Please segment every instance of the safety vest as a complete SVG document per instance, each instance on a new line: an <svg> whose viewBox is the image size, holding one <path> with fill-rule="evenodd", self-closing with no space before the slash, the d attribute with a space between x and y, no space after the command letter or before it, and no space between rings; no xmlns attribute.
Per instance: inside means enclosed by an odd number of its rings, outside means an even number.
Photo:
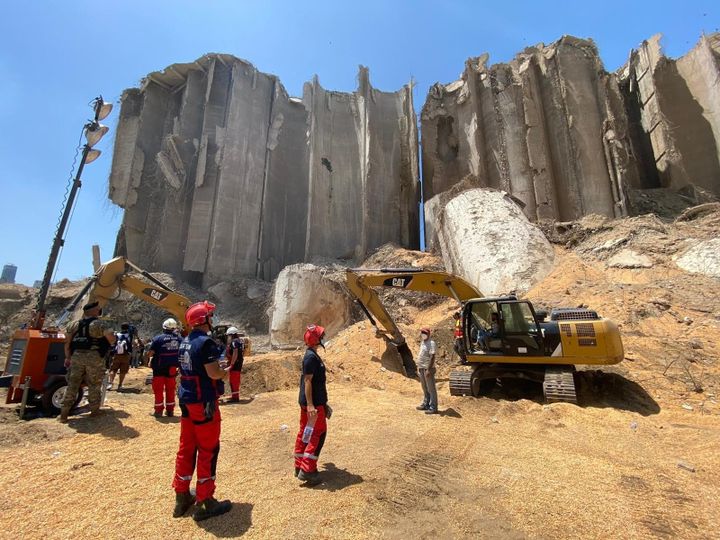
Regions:
<svg viewBox="0 0 720 540"><path fill-rule="evenodd" d="M90 328L91 323L98 319L96 317L82 318L78 323L78 327L71 341L70 346L71 352L92 350L97 352L100 357L104 357L110 347L108 340L103 335L100 337L94 337L91 335Z"/></svg>
<svg viewBox="0 0 720 540"><path fill-rule="evenodd" d="M462 320L458 318L455 322L454 337L457 338L463 338L464 334L462 326Z"/></svg>
<svg viewBox="0 0 720 540"><path fill-rule="evenodd" d="M205 366L207 359L219 359L219 350L214 341L203 332L198 330L194 330L181 342L179 353L180 375L179 400L181 404L200 403L206 403L214 401L225 392L222 380L213 380L208 376Z"/></svg>
<svg viewBox="0 0 720 540"><path fill-rule="evenodd" d="M153 365L159 368L172 367L177 367L179 364L179 351L182 338L171 331L167 331L154 337L151 349L156 353L153 361Z"/></svg>

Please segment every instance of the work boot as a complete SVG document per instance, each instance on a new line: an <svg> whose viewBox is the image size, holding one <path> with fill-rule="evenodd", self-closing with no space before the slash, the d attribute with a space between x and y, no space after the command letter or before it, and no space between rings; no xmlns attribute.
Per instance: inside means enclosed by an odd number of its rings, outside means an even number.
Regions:
<svg viewBox="0 0 720 540"><path fill-rule="evenodd" d="M418 406L417 405L416 410L417 410L424 411L422 410L427 410L428 406L424 404L422 404Z"/></svg>
<svg viewBox="0 0 720 540"><path fill-rule="evenodd" d="M166 416L169 417L173 417L174 415L174 410L166 410Z"/></svg>
<svg viewBox="0 0 720 540"><path fill-rule="evenodd" d="M425 414L431 415L432 414L438 414L438 410L436 409L428 408L425 412Z"/></svg>
<svg viewBox="0 0 720 540"><path fill-rule="evenodd" d="M59 423L67 423L68 421L69 411L62 409L58 418Z"/></svg>
<svg viewBox="0 0 720 540"><path fill-rule="evenodd" d="M176 493L176 500L175 507L173 513L173 517L176 518L182 517L190 508L195 502L195 497L189 492L182 493Z"/></svg>
<svg viewBox="0 0 720 540"><path fill-rule="evenodd" d="M153 414L153 415L155 418L159 418L162 417L162 411L158 412L159 411L155 411Z"/></svg>
<svg viewBox="0 0 720 540"><path fill-rule="evenodd" d="M298 478L300 470L302 470L298 467L295 467L294 470L294 475L297 479Z"/></svg>
<svg viewBox="0 0 720 540"><path fill-rule="evenodd" d="M212 497L204 500L200 503L196 505L196 509L193 518L196 521L201 521L213 517L221 515L230 511L232 504L229 500L219 501Z"/></svg>
<svg viewBox="0 0 720 540"><path fill-rule="evenodd" d="M298 479L304 482L310 486L314 486L320 483L321 479L317 471L313 472L307 472L300 470L298 474Z"/></svg>

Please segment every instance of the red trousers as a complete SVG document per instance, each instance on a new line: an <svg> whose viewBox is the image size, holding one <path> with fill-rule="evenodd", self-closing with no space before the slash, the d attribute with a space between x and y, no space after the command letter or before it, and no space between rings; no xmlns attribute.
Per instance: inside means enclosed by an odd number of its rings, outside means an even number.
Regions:
<svg viewBox="0 0 720 540"><path fill-rule="evenodd" d="M180 438L179 447L176 459L176 466L173 487L177 493L185 493L189 491L194 471L197 465L196 501L199 503L213 496L215 489L215 482L216 468L220 447L221 417L217 401L214 404L214 414L208 421L205 414L205 404L181 404L183 413L180 424Z"/></svg>
<svg viewBox="0 0 720 540"><path fill-rule="evenodd" d="M295 467L310 473L317 471L317 462L326 438L327 426L324 406L316 406L317 412L317 416L312 435L309 442L307 444L302 441L302 435L308 420L307 411L307 407L301 407L300 426L296 441L294 454L295 460Z"/></svg>
<svg viewBox="0 0 720 540"><path fill-rule="evenodd" d="M154 407L156 413L162 413L164 407L168 413L173 413L175 405L176 380L175 376L169 377L154 375L152 381L152 386L155 398ZM174 370L177 368L171 368Z"/></svg>
<svg viewBox="0 0 720 540"><path fill-rule="evenodd" d="M232 393L231 399L235 400L239 400L239 393L241 381L241 371L229 371L229 380Z"/></svg>

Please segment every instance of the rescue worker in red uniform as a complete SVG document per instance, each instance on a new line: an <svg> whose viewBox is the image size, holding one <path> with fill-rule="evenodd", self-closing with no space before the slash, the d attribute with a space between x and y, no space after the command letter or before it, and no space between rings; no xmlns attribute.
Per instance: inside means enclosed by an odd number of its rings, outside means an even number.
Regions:
<svg viewBox="0 0 720 540"><path fill-rule="evenodd" d="M227 329L228 342L225 354L228 365L229 380L232 394L229 402L240 402L239 392L241 383L241 372L244 359L243 355L244 351L244 338L240 336L240 331L234 326Z"/></svg>
<svg viewBox="0 0 720 540"><path fill-rule="evenodd" d="M464 332L462 322L461 313L458 311L452 315L455 321L454 328L454 349L460 359L460 364L465 365L467 364L467 359L464 344Z"/></svg>
<svg viewBox="0 0 720 540"><path fill-rule="evenodd" d="M214 304L205 301L191 305L186 312L186 321L193 331L181 342L179 354L180 372L179 404L182 412L179 447L173 484L176 494L176 502L173 517L182 517L195 502L196 506L193 518L198 521L226 513L233 507L230 501L218 501L214 498L216 467L220 447L221 418L217 400L224 390L222 380L226 373L219 363L221 350L208 334L212 329L211 319L215 308ZM195 498L190 492L190 484L197 464L197 484Z"/></svg>
<svg viewBox="0 0 720 540"><path fill-rule="evenodd" d="M182 339L177 333L178 325L176 319L169 318L163 322L163 333L154 337L148 353L149 363L153 373L152 386L155 398L154 407L154 417L161 417L164 408L168 417L174 417L176 381L176 377L179 364L179 347Z"/></svg>
<svg viewBox="0 0 720 540"><path fill-rule="evenodd" d="M304 340L307 347L302 364L302 371L299 388L300 426L295 445L295 476L309 485L315 485L321 482L317 468L317 462L325 441L327 428L326 419L330 417L331 411L328 402L326 383L326 367L317 353L318 344L324 348L324 341L325 331L323 327L312 324L308 326L304 336ZM306 427L310 429L309 440L303 437Z"/></svg>

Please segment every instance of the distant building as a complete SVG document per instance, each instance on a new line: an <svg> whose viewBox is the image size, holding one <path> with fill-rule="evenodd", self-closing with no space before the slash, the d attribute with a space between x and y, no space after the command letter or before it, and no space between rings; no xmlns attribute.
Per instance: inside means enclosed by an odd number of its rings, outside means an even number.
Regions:
<svg viewBox="0 0 720 540"><path fill-rule="evenodd" d="M16 276L17 270L17 266L10 264L6 264L3 268L2 273L0 277L0 283L7 283L14 284Z"/></svg>
<svg viewBox="0 0 720 540"><path fill-rule="evenodd" d="M33 288L35 288L40 289L42 286L42 280L35 280L33 284Z"/></svg>

